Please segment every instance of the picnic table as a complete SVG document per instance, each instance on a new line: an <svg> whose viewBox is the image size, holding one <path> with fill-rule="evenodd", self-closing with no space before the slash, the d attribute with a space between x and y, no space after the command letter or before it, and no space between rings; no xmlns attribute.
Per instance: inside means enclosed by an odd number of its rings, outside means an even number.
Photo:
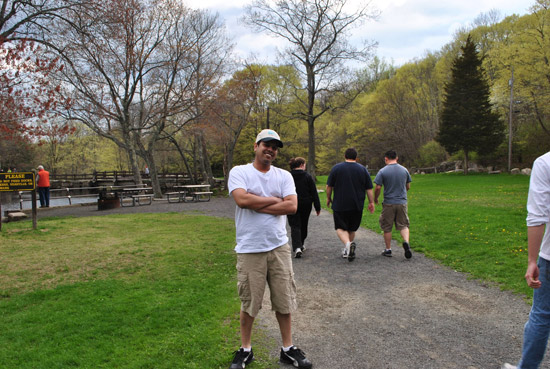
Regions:
<svg viewBox="0 0 550 369"><path fill-rule="evenodd" d="M149 187L134 187L132 188L125 188L114 190L119 194L121 206L125 207L126 206L145 205L150 205L155 194L147 193L146 192L152 189Z"/></svg>
<svg viewBox="0 0 550 369"><path fill-rule="evenodd" d="M210 190L210 184L198 184L196 185L179 185L173 187L175 191L166 193L167 198L168 202L174 203L177 202L203 202L210 201L212 193Z"/></svg>

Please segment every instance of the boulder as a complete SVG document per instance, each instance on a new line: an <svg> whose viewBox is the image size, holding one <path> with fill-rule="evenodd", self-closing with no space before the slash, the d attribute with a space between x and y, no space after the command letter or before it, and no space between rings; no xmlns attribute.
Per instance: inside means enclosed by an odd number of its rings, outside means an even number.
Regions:
<svg viewBox="0 0 550 369"><path fill-rule="evenodd" d="M520 174L521 172L519 168L515 168L511 169L511 174Z"/></svg>
<svg viewBox="0 0 550 369"><path fill-rule="evenodd" d="M531 168L524 168L521 170L521 174L530 176L531 174Z"/></svg>
<svg viewBox="0 0 550 369"><path fill-rule="evenodd" d="M27 218L27 214L26 214L22 212L10 212L7 214L8 222L21 220Z"/></svg>

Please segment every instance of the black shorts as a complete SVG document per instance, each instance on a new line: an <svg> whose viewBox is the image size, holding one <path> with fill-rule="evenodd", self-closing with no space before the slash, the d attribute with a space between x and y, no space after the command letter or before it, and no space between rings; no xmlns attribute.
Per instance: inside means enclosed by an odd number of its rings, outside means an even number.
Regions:
<svg viewBox="0 0 550 369"><path fill-rule="evenodd" d="M362 211L333 211L333 217L334 221L335 229L340 229L345 230L351 232L355 232L359 227L361 222L362 216Z"/></svg>

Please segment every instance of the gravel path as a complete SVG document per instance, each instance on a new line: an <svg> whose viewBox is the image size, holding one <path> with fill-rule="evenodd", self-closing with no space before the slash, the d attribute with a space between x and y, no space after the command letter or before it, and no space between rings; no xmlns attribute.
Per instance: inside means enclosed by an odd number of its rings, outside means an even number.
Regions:
<svg viewBox="0 0 550 369"><path fill-rule="evenodd" d="M529 313L529 306L520 297L473 280L414 252L414 218L412 222L411 239L413 259L405 260L401 246L393 245L394 257L388 258L379 255L384 247L382 236L361 228L357 234L357 259L351 263L340 257L340 245L333 227L332 215L324 210L319 217L311 216L307 249L302 259L293 259L298 292L299 309L293 316L294 341L312 361L315 369L451 369L498 369L503 362L515 363L520 356L523 326ZM229 198L213 198L211 202L199 203L171 204L160 202L147 206L98 211L96 206L77 206L62 208L40 209L39 216L92 216L118 213L183 211L233 218L235 203ZM257 323L279 344L280 338L277 323L266 299ZM550 354L541 367L550 369ZM278 358L279 347L273 347L271 354ZM280 368L291 368L282 364Z"/></svg>

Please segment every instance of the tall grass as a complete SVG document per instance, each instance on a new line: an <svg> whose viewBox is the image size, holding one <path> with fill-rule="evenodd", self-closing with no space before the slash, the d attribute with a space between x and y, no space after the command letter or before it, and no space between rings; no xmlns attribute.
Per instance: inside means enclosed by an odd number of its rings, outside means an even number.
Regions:
<svg viewBox="0 0 550 369"><path fill-rule="evenodd" d="M232 352L240 345L238 312L240 305L237 295L235 278L234 227L232 220L170 213L154 214L119 215L86 218L64 218L40 220L38 230L33 231L30 222L7 223L0 235L0 364L1 368L204 368L226 368L232 359ZM258 368L269 367L268 354L257 345Z"/></svg>
<svg viewBox="0 0 550 369"><path fill-rule="evenodd" d="M527 258L526 213L526 203L529 180L528 176L502 174L497 175L444 173L446 174L414 175L408 197L412 251L420 252L453 268L482 280L496 283L503 288L528 296L532 296L532 290L526 286L524 279ZM380 204L376 209L374 216L365 210L362 225L381 234L378 220L381 210ZM319 187L326 185L326 177L318 177ZM394 238L400 242L400 235L394 229Z"/></svg>

